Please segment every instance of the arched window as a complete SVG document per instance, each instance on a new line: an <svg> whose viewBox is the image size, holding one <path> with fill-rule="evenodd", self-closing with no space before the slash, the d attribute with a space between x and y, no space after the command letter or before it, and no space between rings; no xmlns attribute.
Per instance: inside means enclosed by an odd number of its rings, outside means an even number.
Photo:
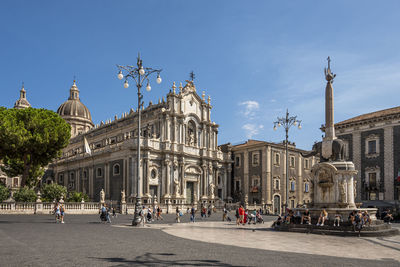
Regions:
<svg viewBox="0 0 400 267"><path fill-rule="evenodd" d="M120 173L120 165L118 164L114 164L113 167L113 175L119 175Z"/></svg>

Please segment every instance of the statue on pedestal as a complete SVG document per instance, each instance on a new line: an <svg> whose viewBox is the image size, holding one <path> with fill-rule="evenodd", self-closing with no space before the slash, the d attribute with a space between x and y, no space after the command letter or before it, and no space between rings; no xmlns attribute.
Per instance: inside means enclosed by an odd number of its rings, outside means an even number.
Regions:
<svg viewBox="0 0 400 267"><path fill-rule="evenodd" d="M126 203L126 199L125 192L124 190L121 190L121 203Z"/></svg>
<svg viewBox="0 0 400 267"><path fill-rule="evenodd" d="M180 194L180 184L178 180L174 180L175 192L175 196L179 196Z"/></svg>
<svg viewBox="0 0 400 267"><path fill-rule="evenodd" d="M103 203L105 202L105 193L103 188L100 192L100 202Z"/></svg>
<svg viewBox="0 0 400 267"><path fill-rule="evenodd" d="M214 198L214 194L215 186L212 182L209 186L209 193L211 198Z"/></svg>

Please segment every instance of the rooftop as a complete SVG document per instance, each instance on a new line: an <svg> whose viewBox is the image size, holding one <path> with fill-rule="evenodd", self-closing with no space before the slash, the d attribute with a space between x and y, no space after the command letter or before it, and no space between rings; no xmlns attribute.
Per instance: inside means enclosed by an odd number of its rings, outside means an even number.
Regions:
<svg viewBox="0 0 400 267"><path fill-rule="evenodd" d="M356 123L373 119L380 117L384 117L392 115L400 114L400 106L396 107L373 112L357 116L340 122L335 124L335 126L342 126L348 124Z"/></svg>

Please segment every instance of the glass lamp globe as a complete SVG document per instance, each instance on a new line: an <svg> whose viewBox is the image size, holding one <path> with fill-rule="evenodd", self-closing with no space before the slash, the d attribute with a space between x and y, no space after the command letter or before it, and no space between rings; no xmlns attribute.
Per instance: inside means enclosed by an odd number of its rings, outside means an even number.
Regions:
<svg viewBox="0 0 400 267"><path fill-rule="evenodd" d="M298 129L301 129L302 127L300 123L298 126Z"/></svg>
<svg viewBox="0 0 400 267"><path fill-rule="evenodd" d="M145 71L142 66L139 70L139 74L142 75L146 74L145 73Z"/></svg>
<svg viewBox="0 0 400 267"><path fill-rule="evenodd" d="M280 121L277 126L280 127L281 125Z"/></svg>
<svg viewBox="0 0 400 267"><path fill-rule="evenodd" d="M294 121L293 125L296 126L297 125L297 121Z"/></svg>
<svg viewBox="0 0 400 267"><path fill-rule="evenodd" d="M148 83L146 87L146 91L149 91L147 92L151 91L151 87L149 83Z"/></svg>
<svg viewBox="0 0 400 267"><path fill-rule="evenodd" d="M129 86L129 85L128 81L125 81L124 86L124 88L128 88Z"/></svg>
<svg viewBox="0 0 400 267"><path fill-rule="evenodd" d="M121 80L125 77L123 75L122 72L121 70L118 74L118 79Z"/></svg>
<svg viewBox="0 0 400 267"><path fill-rule="evenodd" d="M161 77L159 76L161 75L158 75L156 80L157 84L160 84L162 81Z"/></svg>
<svg viewBox="0 0 400 267"><path fill-rule="evenodd" d="M276 125L274 125L273 130L276 131L277 129Z"/></svg>

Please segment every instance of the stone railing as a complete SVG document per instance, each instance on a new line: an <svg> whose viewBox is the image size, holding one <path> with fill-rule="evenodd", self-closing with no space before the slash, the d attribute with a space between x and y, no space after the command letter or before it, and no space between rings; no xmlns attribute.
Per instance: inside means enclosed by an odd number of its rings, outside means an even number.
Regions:
<svg viewBox="0 0 400 267"><path fill-rule="evenodd" d="M29 202L25 203L19 202L0 202L0 214L52 214L54 210L55 203L49 202ZM96 202L67 202L63 203L66 214L99 214L100 204Z"/></svg>

